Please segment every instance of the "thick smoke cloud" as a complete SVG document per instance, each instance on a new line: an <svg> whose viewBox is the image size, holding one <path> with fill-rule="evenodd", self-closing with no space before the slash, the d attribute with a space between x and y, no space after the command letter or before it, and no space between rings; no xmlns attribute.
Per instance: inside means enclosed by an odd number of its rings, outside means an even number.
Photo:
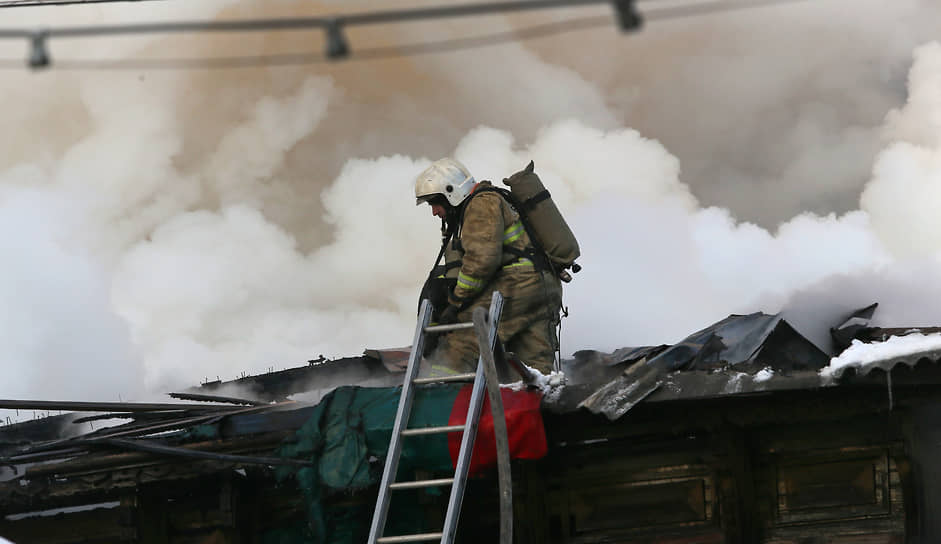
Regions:
<svg viewBox="0 0 941 544"><path fill-rule="evenodd" d="M565 293L572 315L565 323L563 351L671 342L732 312L784 311L807 333L823 330L847 311L880 299L878 318L907 325L941 322L924 293L937 275L937 237L932 215L939 172L938 86L941 45L921 45L941 18L939 6L927 1L834 0L737 14L650 24L641 34L624 37L612 28L461 52L379 61L222 71L5 72L0 94L9 107L0 112L6 130L0 136L0 213L5 251L2 353L5 375L0 397L137 398L214 379L294 365L321 354L337 357L410 342L418 289L438 245L437 221L411 198L411 179L433 158L454 154L480 178L502 179L532 159L582 241L585 269ZM246 36L193 36L52 42L53 58L123 58L257 54L312 50L310 32ZM288 16L352 9L348 4L207 2L71 8L60 11L12 10L8 25L214 17ZM610 13L602 9L350 30L353 48L504 32L561 17ZM21 44L0 49L6 56L22 56Z"/></svg>
<svg viewBox="0 0 941 544"><path fill-rule="evenodd" d="M567 39L535 41L531 46L543 56L572 69L604 89L619 126L629 126L663 143L683 163L683 179L704 204L729 208L736 217L771 228L804 211L843 213L855 209L875 156L882 147L881 130L885 113L905 101L905 81L914 47L937 38L937 26L941 20L941 4L930 0L905 0L886 2L879 0L837 1L795 3L749 11L662 21L652 20L644 32L621 40L611 28L578 34L577 48ZM642 8L652 12L660 7L652 1ZM586 61L586 50L598 53Z"/></svg>
<svg viewBox="0 0 941 544"><path fill-rule="evenodd" d="M89 389L88 384L95 380L94 392L112 397L141 395L144 391L140 379L141 366L129 342L127 324L113 313L109 299L109 271L102 268L95 258L79 247L71 229L80 222L61 195L39 189L3 190L0 199L0 244L4 249L4 264L0 289L3 310L0 314L0 339L4 362L3 397L31 397L51 386L59 394L81 398Z"/></svg>
<svg viewBox="0 0 941 544"><path fill-rule="evenodd" d="M901 256L935 256L941 244L941 231L936 206L941 199L941 106L941 44L935 42L915 50L915 63L909 76L909 98L904 107L891 111L887 118L885 134L890 143L878 157L871 182L867 186L861 197L862 207L872 215L874 225L888 246Z"/></svg>

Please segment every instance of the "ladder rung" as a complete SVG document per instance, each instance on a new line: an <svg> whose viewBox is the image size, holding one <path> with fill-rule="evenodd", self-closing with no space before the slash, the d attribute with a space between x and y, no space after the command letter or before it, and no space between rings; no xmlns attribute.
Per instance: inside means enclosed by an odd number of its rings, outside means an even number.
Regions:
<svg viewBox="0 0 941 544"><path fill-rule="evenodd" d="M406 482L399 482L390 484L390 489L415 489L419 488L441 486L446 485L450 485L454 482L454 478L444 478L440 479L421 480Z"/></svg>
<svg viewBox="0 0 941 544"><path fill-rule="evenodd" d="M407 429L403 430L401 434L404 436L412 436L456 432L465 430L465 425L453 425L451 426L427 427Z"/></svg>
<svg viewBox="0 0 941 544"><path fill-rule="evenodd" d="M439 532L437 533L429 533L409 535L382 537L378 538L376 542L379 544L387 544L400 543L424 541L429 541L440 540L444 533Z"/></svg>
<svg viewBox="0 0 941 544"><path fill-rule="evenodd" d="M423 384L448 382L465 381L473 381L476 377L476 373L468 373L464 374L460 374L440 377L417 378L412 382L419 385Z"/></svg>
<svg viewBox="0 0 941 544"><path fill-rule="evenodd" d="M457 330L470 329L474 327L473 322L466 322L462 323L457 323L442 325L427 326L424 330L425 333L434 333L449 332Z"/></svg>

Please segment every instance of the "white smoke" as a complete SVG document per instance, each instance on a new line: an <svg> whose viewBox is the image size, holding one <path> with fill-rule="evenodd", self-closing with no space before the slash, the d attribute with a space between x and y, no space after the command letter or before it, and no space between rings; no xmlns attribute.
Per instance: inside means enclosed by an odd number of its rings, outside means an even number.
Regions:
<svg viewBox="0 0 941 544"><path fill-rule="evenodd" d="M0 396L117 400L301 363L311 357L356 355L366 347L401 346L411 341L418 289L438 247L437 221L411 197L411 179L432 159L452 153L480 178L501 179L532 160L582 242L584 270L567 289L563 351L671 342L732 312L785 310L802 329L826 330L841 313L880 300L879 317L905 326L941 322L931 303L938 245L931 209L937 200L941 45L924 46L911 62L912 42L941 17L933 2L832 1L858 17L832 24L834 6L773 9L775 25L758 13L650 26L628 39L610 29L539 42L389 61L222 72L91 72L7 73L0 94L9 105L0 115L9 130L0 135L0 220L5 259L0 336L4 375ZM311 50L309 33L244 37L131 38L82 44L75 56L205 55ZM71 24L129 19L313 14L325 8L285 1L265 5L207 1L50 12L20 11L7 24L36 25L69 15ZM467 23L428 24L353 36L378 44L473 35L479 28ZM486 19L489 30L513 29L545 16ZM875 33L857 44L822 47L839 30L850 36ZM71 54L65 44L52 41L53 61ZM795 42L789 28L804 23L805 39ZM587 63L585 51L607 51L605 59ZM911 67L908 104L900 77ZM909 22L905 37L884 27ZM794 47L782 53L768 51L788 39Z"/></svg>
<svg viewBox="0 0 941 544"><path fill-rule="evenodd" d="M885 131L890 144L881 152L875 165L873 178L861 196L862 206L871 216L876 230L893 252L901 256L937 256L941 243L941 220L937 215L937 205L941 200L941 44L935 42L915 50L915 61L908 80L909 98L905 106L889 113Z"/></svg>
<svg viewBox="0 0 941 544"><path fill-rule="evenodd" d="M683 163L683 177L704 204L729 208L736 217L771 228L802 212L843 213L855 209L876 153L881 149L880 133L885 113L905 100L905 80L914 47L937 38L936 28L941 19L941 4L932 0L860 1L832 0L790 3L773 7L670 20L650 20L644 31L622 40L612 28L578 34L571 40L540 39L531 45L539 53L601 85L620 122L662 142ZM642 12L653 13L664 3L639 4Z"/></svg>
<svg viewBox="0 0 941 544"><path fill-rule="evenodd" d="M142 368L129 341L127 324L113 312L110 302L110 274L76 237L72 229L82 223L63 194L40 189L5 189L0 194L0 246L5 250L0 293L3 309L0 313L0 344L3 356L3 397L30 397L48 389L69 397L102 396L116 400L119 395L130 397L144 392L139 376Z"/></svg>

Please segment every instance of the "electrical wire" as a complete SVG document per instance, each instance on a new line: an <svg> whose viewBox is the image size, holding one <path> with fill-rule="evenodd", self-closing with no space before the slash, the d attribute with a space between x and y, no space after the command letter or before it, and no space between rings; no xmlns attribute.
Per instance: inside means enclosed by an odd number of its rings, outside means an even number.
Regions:
<svg viewBox="0 0 941 544"><path fill-rule="evenodd" d="M467 4L426 8L414 8L368 12L333 16L295 17L226 21L173 21L150 23L49 27L41 29L0 28L0 38L30 38L40 33L44 38L63 37L75 38L82 37L191 32L239 32L323 29L339 26L347 27L454 17L489 15L513 11L527 11L541 9L601 4L610 4L613 0L513 0L509 1Z"/></svg>
<svg viewBox="0 0 941 544"><path fill-rule="evenodd" d="M516 42L555 36L566 33L611 26L611 16L590 16L535 25L520 29L469 37L399 45L356 49L343 62L383 60L470 50ZM296 66L339 62L320 52L295 52L264 55L179 58L88 59L57 59L54 63L56 69L81 71L106 70L152 70L229 69ZM757 8L808 2L810 0L712 0L712 1L666 7L643 12L644 21L661 21ZM0 69L23 69L25 63L20 59L0 59Z"/></svg>
<svg viewBox="0 0 941 544"><path fill-rule="evenodd" d="M0 1L0 9L5 8L31 7L50 6L80 5L89 4L114 3L136 3L146 1L154 1L152 0L7 0L5 1Z"/></svg>
<svg viewBox="0 0 941 544"><path fill-rule="evenodd" d="M533 9L572 5L605 3L611 0L519 0L490 5L482 4L463 5L432 8L421 8L417 10L395 10L396 13L419 12L426 12L442 13L444 14L431 16L451 16L469 14L492 13L495 9L510 10ZM0 8L51 6L114 3L142 2L152 0L0 0ZM369 16L383 13L391 13L389 12L378 12ZM479 10L479 6L484 6L483 10Z"/></svg>
<svg viewBox="0 0 941 544"><path fill-rule="evenodd" d="M432 54L462 51L555 35L587 29L610 26L610 17L600 16L538 25L518 30L478 36L384 47L377 47L357 49L355 53L341 62L384 60ZM299 52L252 56L226 56L195 58L168 58L96 60L92 59L55 60L55 69L72 70L134 70L143 69L164 70L187 69L226 69L295 66L338 62L319 52ZM22 59L1 59L0 69L18 68L23 70L24 64Z"/></svg>

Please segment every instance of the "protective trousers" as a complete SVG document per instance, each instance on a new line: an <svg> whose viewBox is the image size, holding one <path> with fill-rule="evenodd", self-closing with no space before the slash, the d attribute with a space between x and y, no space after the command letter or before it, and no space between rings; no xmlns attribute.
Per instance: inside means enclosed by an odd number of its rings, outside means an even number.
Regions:
<svg viewBox="0 0 941 544"><path fill-rule="evenodd" d="M532 265L504 268L470 305L458 314L458 322L471 322L474 308L479 307L489 308L493 290L499 290L505 299L498 329L498 336L507 351L513 352L527 365L547 374L552 371L556 352L559 345L557 330L560 317L562 288L560 282L550 271L536 271ZM479 353L478 341L474 330L466 329L449 333L442 337L437 348L429 358L432 368L431 374L463 373L475 371Z"/></svg>

